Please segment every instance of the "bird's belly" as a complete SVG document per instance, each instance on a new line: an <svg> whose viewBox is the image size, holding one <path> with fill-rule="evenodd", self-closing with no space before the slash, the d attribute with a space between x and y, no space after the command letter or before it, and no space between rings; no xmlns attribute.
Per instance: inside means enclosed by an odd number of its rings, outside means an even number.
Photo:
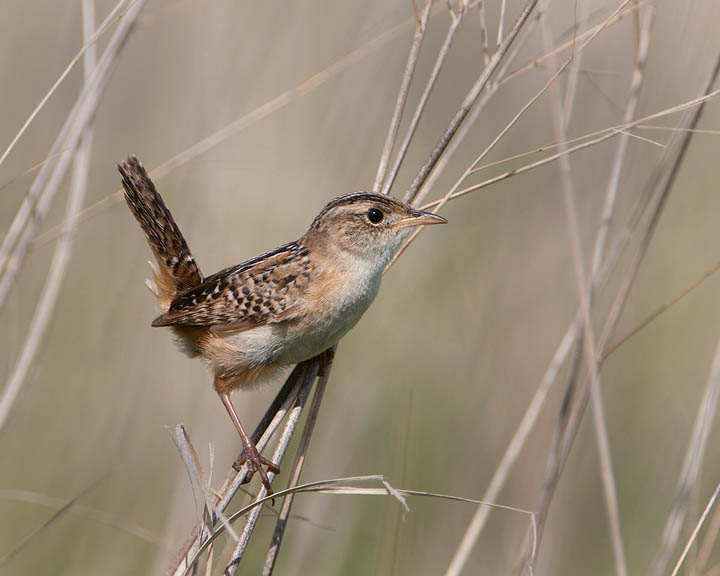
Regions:
<svg viewBox="0 0 720 576"><path fill-rule="evenodd" d="M289 365L298 363L313 357L333 346L356 324L375 298L379 287L379 278L375 282L358 285L356 292L348 291L346 298L330 305L326 302L321 311L306 313L297 318L274 324L267 324L248 330L227 334L223 338L225 345L234 352L235 362L247 367L266 365ZM229 363L230 359L225 357L223 364Z"/></svg>
<svg viewBox="0 0 720 576"><path fill-rule="evenodd" d="M224 341L235 353L235 361L247 366L257 366L270 364L287 365L295 364L316 356L337 343L358 321L369 304L363 306L355 306L340 313L308 321L304 319L294 322L271 324L234 334L225 335Z"/></svg>
<svg viewBox="0 0 720 576"><path fill-rule="evenodd" d="M283 345L278 351L275 361L280 364L294 364L313 357L333 346L357 323L372 301L372 297L366 301L355 301L350 305L331 311L319 318L301 319L297 324L289 325Z"/></svg>

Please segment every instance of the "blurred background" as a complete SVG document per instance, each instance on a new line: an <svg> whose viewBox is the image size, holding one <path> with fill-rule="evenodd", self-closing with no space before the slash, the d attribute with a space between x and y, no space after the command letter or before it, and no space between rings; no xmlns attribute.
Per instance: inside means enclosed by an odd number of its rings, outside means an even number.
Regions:
<svg viewBox="0 0 720 576"><path fill-rule="evenodd" d="M269 2L150 0L139 14L95 115L85 207L101 202L120 188L115 164L133 152L150 170L323 71L330 72L243 124L228 137L155 181L206 275L300 236L325 202L339 194L371 188L415 28L411 0ZM579 303L558 165L552 163L450 202L441 212L451 224L424 232L387 275L375 305L341 342L302 481L381 473L396 487L480 499ZM12 551L67 501L83 493L75 505L0 566L0 574L162 574L202 511L166 427L184 423L206 468L214 445L216 485L237 455L240 443L201 363L179 354L168 331L150 328L156 305L144 285L150 249L124 203L106 201L79 222L71 258L48 329L0 434L0 559ZM720 278L711 277L620 348L602 367L602 386L629 574L644 573L657 551L720 335ZM410 497L408 514L391 497L298 495L276 570L276 574L442 574L447 567L476 508L474 504ZM716 263L720 257L718 135L695 133L617 330L622 334ZM4 0L0 9L0 149L4 149L83 44L81 2ZM615 571L592 421L589 409L553 499L535 574L609 574ZM657 3L638 118L698 97L720 50L720 4L707 0ZM582 54L575 101L566 129L570 138L620 124L628 97L641 19L633 12L599 33ZM478 6L467 13L392 193L401 196L484 66ZM66 176L0 313L0 391L13 374L46 279L69 189ZM7 232L37 172L25 172L44 159L84 84L79 61L0 166L0 231ZM548 79L547 61L498 89L427 199L441 198L467 167ZM537 507L563 390L565 367L497 501L530 511ZM570 156L586 270L589 266L617 138ZM510 574L517 566L529 522L525 514L494 510L467 563L464 574ZM616 238L673 132L638 130L628 145L610 238ZM541 97L486 158L494 162L555 141L550 93ZM574 19L581 31L599 25L621 1L553 0L546 16L556 45L571 40ZM414 110L452 17L439 0L433 10L408 105ZM719 430L713 429L681 546L720 478ZM281 382L265 389L237 395L235 403L246 426L255 426ZM239 573L259 574L275 522L265 515ZM508 68L512 72L547 52L537 24ZM627 265L627 257L594 304L599 333ZM501 1L484 3L490 47L495 46ZM698 127L707 131L720 126L720 107L711 100ZM535 155L488 169L472 182L537 159ZM506 33L525 2L511 0L506 4ZM115 8L113 1L95 0L97 25ZM364 51L338 70L329 67L362 47ZM680 114L654 121L654 125L679 126ZM563 73L556 84L565 96L569 75ZM97 41L100 56L115 28ZM228 555L232 544L223 538L217 554ZM705 570L720 561L714 553Z"/></svg>

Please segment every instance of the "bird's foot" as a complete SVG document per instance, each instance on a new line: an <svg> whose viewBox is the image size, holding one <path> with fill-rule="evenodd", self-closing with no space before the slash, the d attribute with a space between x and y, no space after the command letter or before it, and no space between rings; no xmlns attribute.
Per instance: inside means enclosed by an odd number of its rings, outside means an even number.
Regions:
<svg viewBox="0 0 720 576"><path fill-rule="evenodd" d="M266 488L268 496L273 494L268 476L263 467L264 465L274 474L278 474L280 470L278 466L271 460L260 455L256 447L252 444L246 446L242 454L236 460L233 464L233 468L239 472L243 465L247 464L248 470L244 483L250 482L255 472L258 472L261 478L263 486Z"/></svg>

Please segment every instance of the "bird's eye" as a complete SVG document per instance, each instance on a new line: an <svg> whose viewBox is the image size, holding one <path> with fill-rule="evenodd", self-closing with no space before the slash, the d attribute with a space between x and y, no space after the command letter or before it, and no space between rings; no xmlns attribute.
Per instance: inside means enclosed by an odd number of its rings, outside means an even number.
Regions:
<svg viewBox="0 0 720 576"><path fill-rule="evenodd" d="M367 212L367 217L370 222L374 224L378 224L382 221L384 216L382 211L376 208L370 208Z"/></svg>

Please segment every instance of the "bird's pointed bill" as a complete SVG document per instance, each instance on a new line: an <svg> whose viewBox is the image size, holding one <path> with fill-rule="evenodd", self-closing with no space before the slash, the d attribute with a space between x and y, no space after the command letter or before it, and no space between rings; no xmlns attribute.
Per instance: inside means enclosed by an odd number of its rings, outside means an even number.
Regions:
<svg viewBox="0 0 720 576"><path fill-rule="evenodd" d="M447 223L446 219L436 214L419 210L412 210L411 215L396 222L393 226L395 228L415 226L442 224Z"/></svg>

